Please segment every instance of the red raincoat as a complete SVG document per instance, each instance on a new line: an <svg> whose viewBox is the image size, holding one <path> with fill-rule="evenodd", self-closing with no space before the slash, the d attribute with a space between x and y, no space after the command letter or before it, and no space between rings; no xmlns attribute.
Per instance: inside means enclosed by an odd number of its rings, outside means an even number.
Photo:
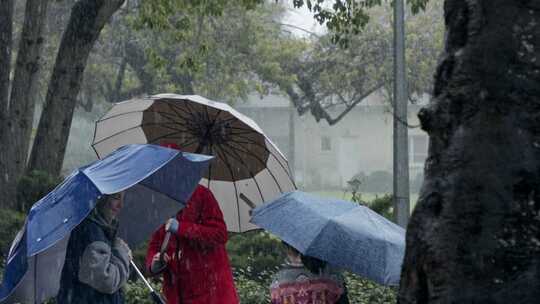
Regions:
<svg viewBox="0 0 540 304"><path fill-rule="evenodd" d="M170 237L167 253L172 258L164 272L163 292L168 304L234 304L239 303L228 258L225 247L227 240L227 231L223 216L218 204L213 195L207 188L199 185L194 192L187 205L177 216L180 225L177 235ZM165 229L163 224L152 236L148 249L146 259L146 267L149 272L153 256L159 251L165 235ZM180 248L179 259L177 253Z"/></svg>

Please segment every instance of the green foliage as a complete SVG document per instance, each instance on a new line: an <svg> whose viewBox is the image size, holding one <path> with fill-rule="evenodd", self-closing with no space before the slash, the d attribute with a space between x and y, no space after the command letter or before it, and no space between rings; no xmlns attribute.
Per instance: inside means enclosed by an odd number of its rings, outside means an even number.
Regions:
<svg viewBox="0 0 540 304"><path fill-rule="evenodd" d="M327 27L332 33L332 43L339 43L341 46L348 47L351 37L360 33L368 23L370 19L369 9L374 7L392 2L387 0L362 0L358 1L346 0L333 0L331 7L324 4L329 2L325 0L293 0L293 5L298 8L305 5L310 11L314 13L314 17L321 25L325 23ZM408 0L407 2L411 7L412 12L416 14L426 9L429 0Z"/></svg>
<svg viewBox="0 0 540 304"><path fill-rule="evenodd" d="M393 288L382 286L345 271L344 275L348 290L348 297L351 304L385 304L396 303L397 290ZM235 284L242 304L259 304L270 303L269 290L270 280L264 281L260 281L254 280L242 274L238 274L235 278Z"/></svg>
<svg viewBox="0 0 540 304"><path fill-rule="evenodd" d="M382 286L365 279L363 279L353 274L347 272L344 273L345 279L347 285L350 303L359 304L385 304L396 303L397 297L396 298L397 293L396 289Z"/></svg>
<svg viewBox="0 0 540 304"><path fill-rule="evenodd" d="M269 278L268 280L260 281L251 279L247 276L242 273L237 273L235 276L235 284L240 299L240 303L245 304L261 304L270 303L269 290L270 282Z"/></svg>
<svg viewBox="0 0 540 304"><path fill-rule="evenodd" d="M17 233L23 226L25 218L24 214L10 209L2 208L0 210L0 252L2 264L4 263L10 248L11 244L15 237Z"/></svg>
<svg viewBox="0 0 540 304"><path fill-rule="evenodd" d="M129 281L124 288L125 300L126 304L155 304L150 295L150 291L146 286L140 279L135 281ZM153 288L158 291L161 289L160 284L154 283L156 282L151 282Z"/></svg>
<svg viewBox="0 0 540 304"><path fill-rule="evenodd" d="M241 302L249 304L270 303L269 288L273 274L277 272L284 259L284 248L280 240L265 232L256 231L237 235L230 238L227 248L234 269L235 283ZM353 274L346 272L345 277L348 288L350 303L368 304L396 303L396 290L379 285L368 280L363 279ZM382 214L391 215L388 202L391 208L391 196L386 195L372 201L369 206L377 212L382 212Z"/></svg>
<svg viewBox="0 0 540 304"><path fill-rule="evenodd" d="M427 9L428 3L431 1L429 0L407 0L407 4L409 4L413 13L416 14L421 13L419 12L424 11ZM437 1L433 1L431 2L435 2Z"/></svg>
<svg viewBox="0 0 540 304"><path fill-rule="evenodd" d="M349 42L349 37L353 35L357 35L369 21L369 15L366 9L381 4L381 0L356 1L342 0L334 0L331 9L325 5L326 0L293 0L293 5L298 8L305 5L310 11L314 13L314 17L321 25L326 24L327 28L333 33L332 38L332 42L341 44L343 46L347 46Z"/></svg>
<svg viewBox="0 0 540 304"><path fill-rule="evenodd" d="M132 248L133 262L134 260L135 264L141 267L144 267L145 263L148 241L147 241L142 244L141 244L136 248Z"/></svg>
<svg viewBox="0 0 540 304"><path fill-rule="evenodd" d="M231 1L189 1L162 0L142 2L135 12L127 12L126 17L113 24L112 35L125 32L124 39L129 42L119 48L127 48L121 52L112 52L112 56L125 55L144 93L166 92L193 93L214 99L233 103L240 99L246 99L249 94L256 92L267 94L269 85L258 75L258 71L271 75L273 79L292 81L291 75L280 68L283 61L296 59L300 56L304 42L300 40L287 38L276 21L284 14L284 8L280 5L257 0ZM123 91L139 91L137 82L130 82L130 87L124 87ZM137 50L142 57L133 60L133 50ZM132 67L135 63L142 67Z"/></svg>
<svg viewBox="0 0 540 304"><path fill-rule="evenodd" d="M235 275L239 275L260 282L268 281L272 274L276 272L285 259L284 249L279 239L266 232L260 231L252 231L246 233L234 235L230 239L227 245L227 249Z"/></svg>
<svg viewBox="0 0 540 304"><path fill-rule="evenodd" d="M52 176L46 172L40 171L32 171L20 179L17 188L17 210L24 213L28 212L31 206L55 188L61 181L61 178Z"/></svg>
<svg viewBox="0 0 540 304"><path fill-rule="evenodd" d="M377 197L371 201L368 205L370 209L390 220L393 220L393 196L389 194L386 194L380 197Z"/></svg>

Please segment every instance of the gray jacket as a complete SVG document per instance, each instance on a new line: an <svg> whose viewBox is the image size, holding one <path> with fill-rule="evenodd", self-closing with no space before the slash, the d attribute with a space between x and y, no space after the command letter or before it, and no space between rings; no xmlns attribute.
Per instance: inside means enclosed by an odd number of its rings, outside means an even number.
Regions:
<svg viewBox="0 0 540 304"><path fill-rule="evenodd" d="M66 260L62 273L61 286L57 300L58 304L69 303L79 303L120 304L124 303L121 287L128 281L130 265L129 249L124 242L116 238L116 225L109 224L95 211L72 231L66 254Z"/></svg>

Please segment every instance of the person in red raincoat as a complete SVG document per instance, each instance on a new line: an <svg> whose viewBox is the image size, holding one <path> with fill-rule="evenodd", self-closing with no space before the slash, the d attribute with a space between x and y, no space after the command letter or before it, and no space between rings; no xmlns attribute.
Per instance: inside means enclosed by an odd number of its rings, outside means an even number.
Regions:
<svg viewBox="0 0 540 304"><path fill-rule="evenodd" d="M160 262L160 249L166 234L165 224L153 233L148 249L146 259L146 270L153 275L162 274L164 278L163 291L168 304L234 304L239 303L225 246L227 239L227 231L221 210L211 191L204 187L199 185L185 207L176 216L179 223L179 230L170 238L166 252Z"/></svg>

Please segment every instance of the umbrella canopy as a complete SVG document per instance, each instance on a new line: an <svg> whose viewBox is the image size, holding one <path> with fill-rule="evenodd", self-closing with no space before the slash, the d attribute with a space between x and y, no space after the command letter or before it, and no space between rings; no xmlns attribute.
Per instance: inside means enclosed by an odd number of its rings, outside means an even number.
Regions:
<svg viewBox="0 0 540 304"><path fill-rule="evenodd" d="M254 121L235 110L226 104L212 101L196 95L187 96L170 94L161 94L147 98L130 100L118 103L96 123L94 140L92 145L99 157L103 157L121 145L131 143L151 143L176 147L184 151L211 155L215 157L204 174L201 183L212 191L220 205L229 231L243 232L257 227L249 223L250 211L256 206L274 199L283 193L295 190L287 160L279 150Z"/></svg>
<svg viewBox="0 0 540 304"><path fill-rule="evenodd" d="M252 222L274 234L298 250L303 254L321 259L335 266L344 268L383 285L398 285L405 248L405 230L366 207L342 200L321 198L306 193L295 191L284 195L272 202L264 205L254 210Z"/></svg>
<svg viewBox="0 0 540 304"><path fill-rule="evenodd" d="M96 200L103 195L115 193L126 190L126 197L130 195L130 187L139 184L138 192L158 193L169 198L169 202L175 202L175 212L182 208L193 192L201 177L201 173L205 170L211 157L186 153L153 145L129 145L119 149L106 158L76 170L52 191L34 205L29 212L25 225L14 241L8 257L0 292L0 301L4 303L39 303L57 294L70 232L85 219L95 206ZM144 223L158 215L146 211L147 215L136 218L130 218L127 224L131 224L131 234L142 234L148 236L151 231L143 231L145 227ZM145 201L126 200L123 210L149 209ZM124 228L124 234L119 231L121 237L130 239ZM158 224L166 219L166 215L162 215Z"/></svg>

